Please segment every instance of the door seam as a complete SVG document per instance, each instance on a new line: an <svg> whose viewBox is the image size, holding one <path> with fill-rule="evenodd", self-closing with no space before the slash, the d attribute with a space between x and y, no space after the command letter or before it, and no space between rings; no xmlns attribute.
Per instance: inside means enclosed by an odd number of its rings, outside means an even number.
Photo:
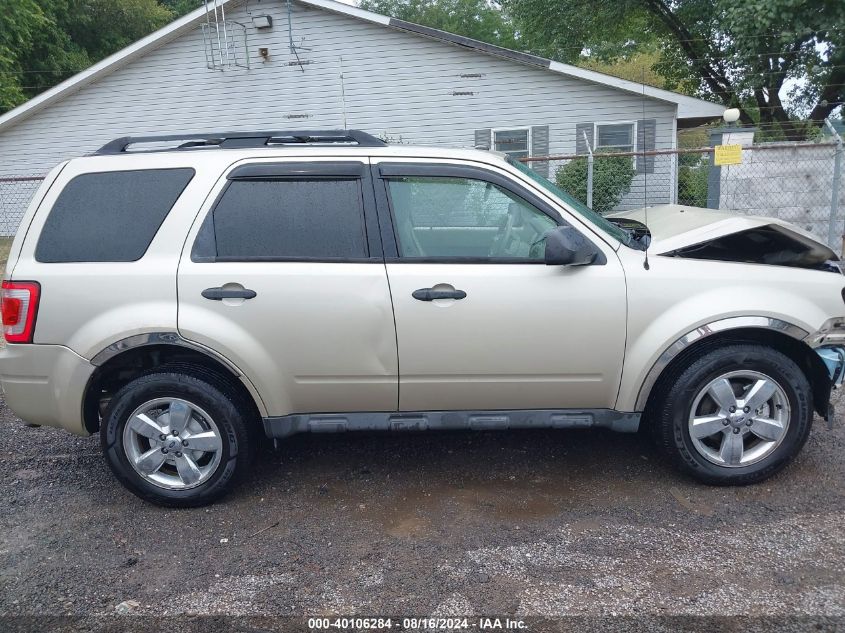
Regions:
<svg viewBox="0 0 845 633"><path fill-rule="evenodd" d="M392 289L384 250L383 229L381 225L381 215L379 207L380 203L376 190L375 178L373 172L373 168L372 157L367 157L369 181L372 189L374 208L378 230L378 238L381 248L382 266L383 264L390 300L391 312L393 319L395 348L396 350L397 375L396 412L400 410L399 406L401 401L401 381L400 358L397 324Z"/></svg>

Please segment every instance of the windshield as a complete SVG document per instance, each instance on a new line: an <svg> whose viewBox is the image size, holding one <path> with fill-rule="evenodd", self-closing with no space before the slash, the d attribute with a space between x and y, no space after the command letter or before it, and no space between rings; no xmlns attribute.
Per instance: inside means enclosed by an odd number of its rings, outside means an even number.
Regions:
<svg viewBox="0 0 845 633"><path fill-rule="evenodd" d="M547 179L541 176L525 164L508 156L506 161L552 194L563 201L584 219L627 246L632 246L632 237L630 233L609 221Z"/></svg>

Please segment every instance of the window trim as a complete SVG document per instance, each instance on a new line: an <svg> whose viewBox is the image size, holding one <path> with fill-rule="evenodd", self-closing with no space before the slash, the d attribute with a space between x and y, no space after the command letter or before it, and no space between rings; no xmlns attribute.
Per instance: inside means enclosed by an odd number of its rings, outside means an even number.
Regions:
<svg viewBox="0 0 845 633"><path fill-rule="evenodd" d="M632 152L636 153L638 150L638 122L635 120L620 120L616 121L613 120L609 121L593 122L593 145L592 149L594 153L599 149L598 142L600 127L616 125L630 125L632 129ZM637 156L632 156L631 159L635 169L636 165ZM615 147L613 146L605 146L608 147Z"/></svg>
<svg viewBox="0 0 845 633"><path fill-rule="evenodd" d="M491 137L490 142L492 151L500 151L496 149L496 132L515 131L527 131L527 157L532 157L532 126L508 126L506 127L501 127L491 128ZM507 152L501 151L505 153L510 156Z"/></svg>
<svg viewBox="0 0 845 633"><path fill-rule="evenodd" d="M336 161L269 161L265 159L259 161L233 164L221 177L225 184L204 214L197 218L199 227L193 238L190 255L191 261L195 263L293 263L297 262L312 263L380 263L384 261L371 173L366 162L362 160ZM274 182L291 180L300 181L353 180L359 183L360 215L366 255L361 257L272 256L258 255L234 256L202 255L197 252L207 221L213 225L215 211L228 190L235 182L254 181Z"/></svg>
<svg viewBox="0 0 845 633"><path fill-rule="evenodd" d="M379 222L382 227L382 242L387 263L519 264L546 265L544 260L525 258L447 256L425 257L404 257L399 253L394 208L389 188L389 179L402 177L463 178L481 180L498 186L516 196L546 215L558 226L571 226L558 211L520 183L494 171L476 165L449 163L422 163L399 160L378 161L372 165L373 181L381 180L381 186L376 186L376 198L378 206ZM602 250L597 247L601 255L592 265L603 265L608 262ZM585 240L595 245L595 240L576 227Z"/></svg>

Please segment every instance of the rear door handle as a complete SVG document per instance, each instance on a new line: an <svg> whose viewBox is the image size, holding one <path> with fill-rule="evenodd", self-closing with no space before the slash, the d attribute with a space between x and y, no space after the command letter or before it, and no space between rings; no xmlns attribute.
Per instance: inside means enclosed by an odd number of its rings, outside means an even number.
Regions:
<svg viewBox="0 0 845 633"><path fill-rule="evenodd" d="M220 301L221 300L231 298L250 299L254 298L258 295L254 290L248 289L225 289L221 287L212 287L202 291L202 296L207 299Z"/></svg>
<svg viewBox="0 0 845 633"><path fill-rule="evenodd" d="M452 290L437 290L433 288L424 288L413 291L412 297L421 301L431 301L439 299L453 299L458 300L463 299L468 295L465 291L456 289Z"/></svg>

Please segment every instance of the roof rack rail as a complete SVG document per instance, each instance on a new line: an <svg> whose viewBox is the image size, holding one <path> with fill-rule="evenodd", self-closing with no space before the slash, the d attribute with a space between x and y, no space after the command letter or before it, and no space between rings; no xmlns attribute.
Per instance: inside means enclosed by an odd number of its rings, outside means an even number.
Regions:
<svg viewBox="0 0 845 633"><path fill-rule="evenodd" d="M130 153L153 152L207 148L232 149L287 145L326 145L337 144L356 145L362 147L380 147L388 145L379 138L358 130L313 130L295 131L220 132L190 133L152 136L122 137L109 142L94 153L96 155L115 155L131 152L127 149L132 145L141 144L161 143L173 141L186 141L176 146L160 149L135 150Z"/></svg>

